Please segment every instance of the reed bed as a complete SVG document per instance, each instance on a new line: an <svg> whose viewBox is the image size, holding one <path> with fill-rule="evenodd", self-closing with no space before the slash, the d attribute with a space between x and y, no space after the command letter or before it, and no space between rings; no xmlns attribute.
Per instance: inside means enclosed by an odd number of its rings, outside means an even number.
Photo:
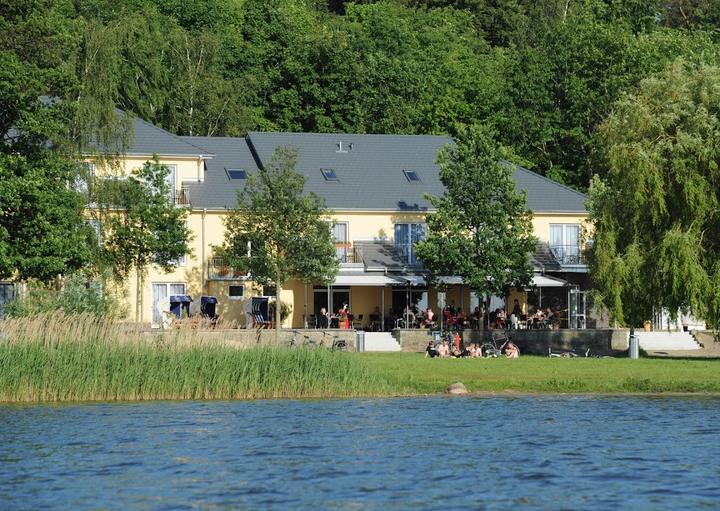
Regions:
<svg viewBox="0 0 720 511"><path fill-rule="evenodd" d="M169 341L148 340L136 327L85 315L69 316L58 314L28 319L11 319L0 323L0 401L11 402L147 400L178 399L234 399L343 397L386 395L396 393L393 383L363 361L346 353L331 352L325 349L262 347L243 349L203 342L198 332L180 331Z"/></svg>

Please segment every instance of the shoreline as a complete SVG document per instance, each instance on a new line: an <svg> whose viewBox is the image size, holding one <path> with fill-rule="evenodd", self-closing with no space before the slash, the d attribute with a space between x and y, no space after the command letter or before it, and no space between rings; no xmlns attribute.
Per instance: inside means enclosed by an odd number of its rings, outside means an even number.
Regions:
<svg viewBox="0 0 720 511"><path fill-rule="evenodd" d="M261 397L251 398L181 399L161 398L155 399L81 400L35 401L0 401L0 406L21 405L68 405L127 404L146 403L150 404L163 403L206 402L244 402L267 401L326 401L349 400L377 400L421 398L450 398L454 399L477 398L555 397L614 398L620 397L641 398L703 398L720 399L720 392L715 391L679 392L675 391L661 392L589 392L585 391L573 392L556 392L505 390L503 391L472 391L465 394L450 394L446 392L430 393L345 396L341 395L316 397L308 396L288 397Z"/></svg>

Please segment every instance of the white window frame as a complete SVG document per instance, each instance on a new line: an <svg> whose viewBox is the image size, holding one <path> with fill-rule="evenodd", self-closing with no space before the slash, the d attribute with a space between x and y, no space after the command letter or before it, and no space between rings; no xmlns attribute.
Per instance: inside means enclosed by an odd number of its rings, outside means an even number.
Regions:
<svg viewBox="0 0 720 511"><path fill-rule="evenodd" d="M245 293L245 289L244 285L232 284L231 283L228 287L228 291L227 295L229 300L242 300L245 298L244 293ZM230 289L236 287L242 289L242 295L238 296L232 296L230 293Z"/></svg>
<svg viewBox="0 0 720 511"><path fill-rule="evenodd" d="M551 251L557 258L557 256L553 250L554 247L562 247L563 253L561 257L561 264L579 264L577 263L568 263L564 260L570 256L565 253L568 247L577 248L573 255L579 262L581 253L581 225L578 223L551 223L549 226L549 246ZM558 227L561 227L561 243L558 245L553 243L553 229ZM577 233L576 238L578 243L574 244L568 243L568 228L575 229Z"/></svg>

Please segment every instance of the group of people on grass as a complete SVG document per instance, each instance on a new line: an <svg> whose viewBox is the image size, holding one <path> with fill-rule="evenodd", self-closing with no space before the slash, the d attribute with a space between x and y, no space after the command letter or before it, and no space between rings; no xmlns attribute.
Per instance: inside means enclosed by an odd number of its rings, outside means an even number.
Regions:
<svg viewBox="0 0 720 511"><path fill-rule="evenodd" d="M483 358L486 354L483 350L483 346L476 343L472 343L466 347L463 343L458 333L455 333L452 342L448 339L444 339L437 345L433 340L429 341L428 345L425 351L425 358ZM508 341L500 348L500 352L508 358L519 358L520 352L518 348L514 343L510 337Z"/></svg>

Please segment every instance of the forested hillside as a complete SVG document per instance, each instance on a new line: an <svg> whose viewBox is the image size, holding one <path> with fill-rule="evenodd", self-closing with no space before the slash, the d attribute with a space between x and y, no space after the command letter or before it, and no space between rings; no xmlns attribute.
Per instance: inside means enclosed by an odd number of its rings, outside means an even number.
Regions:
<svg viewBox="0 0 720 511"><path fill-rule="evenodd" d="M21 125L78 145L93 135L114 135L116 106L180 135L241 135L250 130L426 134L453 133L458 124L491 124L510 157L539 172L584 191L594 173L604 174L602 151L597 150L596 129L624 93L635 91L641 79L662 70L679 56L690 62L717 63L720 2L715 0L395 0L351 2L331 0L1 0L0 5L0 129ZM49 119L31 104L38 94L65 98Z"/></svg>

